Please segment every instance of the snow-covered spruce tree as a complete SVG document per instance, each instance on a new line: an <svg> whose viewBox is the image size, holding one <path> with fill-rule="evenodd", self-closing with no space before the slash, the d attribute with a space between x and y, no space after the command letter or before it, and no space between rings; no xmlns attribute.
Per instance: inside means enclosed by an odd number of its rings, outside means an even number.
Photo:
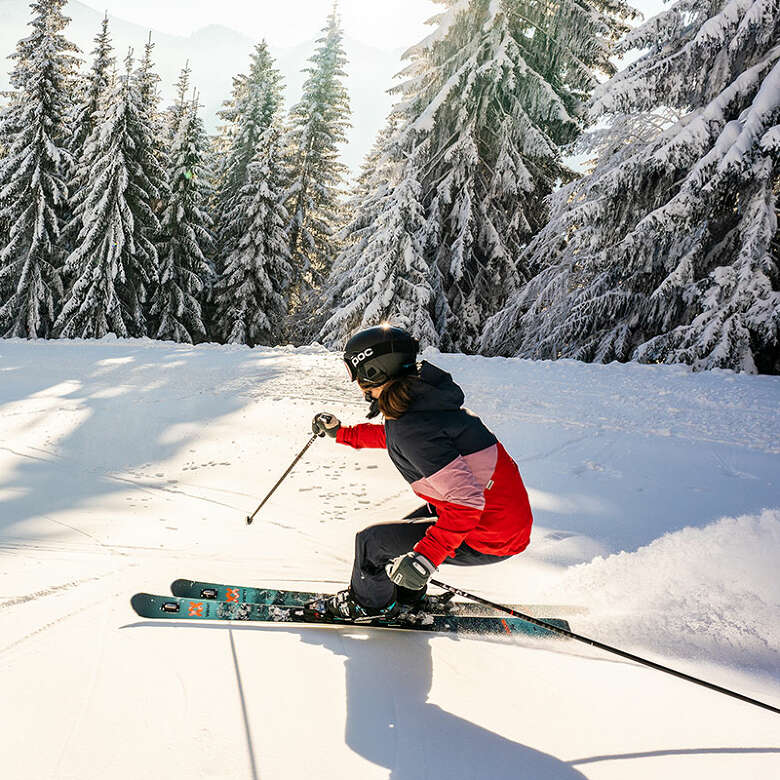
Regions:
<svg viewBox="0 0 780 780"><path fill-rule="evenodd" d="M11 58L17 61L9 79L17 94L0 117L0 145L7 150L0 163L0 305L0 336L35 338L50 336L61 292L60 274L63 258L59 243L67 199L66 175L71 160L66 147L78 61L74 53L79 50L61 34L70 20L61 13L66 0L40 0L32 3L32 33L20 42Z"/></svg>
<svg viewBox="0 0 780 780"><path fill-rule="evenodd" d="M73 248L73 243L80 229L78 221L74 221L72 217L78 205L86 195L86 187L92 162L86 154L87 143L95 129L97 120L106 100L112 89L115 76L115 62L109 29L107 13L101 23L101 30L94 39L95 47L92 51L93 61L89 72L81 79L78 98L70 125L73 131L68 143L72 158L72 165L69 172L68 189L69 193L68 214L68 223L63 231L62 246L68 254Z"/></svg>
<svg viewBox="0 0 780 780"><path fill-rule="evenodd" d="M238 74L232 78L233 85L230 98L222 102L222 108L216 113L222 122L217 128L217 132L212 138L212 156L216 187L215 194L225 196L225 173L230 152L237 129L237 120L239 108L243 103L248 79L245 74ZM217 210L215 198L213 210L215 214Z"/></svg>
<svg viewBox="0 0 780 780"><path fill-rule="evenodd" d="M9 154L9 146L18 131L15 123L20 117L20 112L11 109L14 104L19 101L19 94L13 91L0 92L0 169L3 165L3 161ZM8 244L10 224L8 217L3 214L2 201L0 201L0 252ZM0 301L3 301L3 284L0 279ZM7 281L8 290L12 289L12 280Z"/></svg>
<svg viewBox="0 0 780 780"><path fill-rule="evenodd" d="M238 107L242 104L248 79L245 74L238 74L232 78L233 86L230 98L222 102L222 109L216 113L223 123L217 126L217 133L210 138L206 164L211 173L210 190L205 206L207 212L212 218L212 231L214 243L214 250L210 259L211 275L201 297L204 321L210 340L216 340L219 328L214 319L215 313L213 302L213 281L218 278L223 267L223 227L226 240L231 228L223 217L230 209L230 202L236 191L227 188L227 172L230 153L237 130Z"/></svg>
<svg viewBox="0 0 780 780"><path fill-rule="evenodd" d="M228 209L230 197L236 192L228 193L226 174L230 152L236 132L236 122L237 108L247 81L246 75L240 74L233 77L233 87L230 98L223 101L221 110L216 113L223 123L217 126L217 133L211 136L208 158L208 166L211 171L211 192L206 205L208 212L214 220L215 251L214 258L215 269L221 265L220 260L221 253L219 249L220 243L219 236L221 228L224 223L222 216ZM212 320L209 300L210 294L206 293L205 309L208 323Z"/></svg>
<svg viewBox="0 0 780 780"><path fill-rule="evenodd" d="M190 84L191 69L188 60L180 73L176 86L176 96L174 104L167 109L164 118L164 122L166 129L166 139L168 148L172 148L175 140L180 128L182 119L188 114L191 108L191 102L188 97Z"/></svg>
<svg viewBox="0 0 780 780"><path fill-rule="evenodd" d="M344 85L346 58L340 19L335 4L308 66L304 71L307 75L301 99L290 111L286 153L290 175L287 205L290 216L289 232L290 248L295 277L294 304L295 309L312 309L301 302L312 290L316 291L330 272L335 254L334 233L340 221L339 200L348 168L340 161L338 145L345 142L350 118L349 96ZM300 319L304 321L312 312L302 311Z"/></svg>
<svg viewBox="0 0 780 780"><path fill-rule="evenodd" d="M390 141L398 128L392 113L385 126L379 133L372 148L363 161L360 173L344 206L344 213L350 217L337 236L340 248L326 283L319 292L319 302L313 309L317 310L320 323L316 330L318 340L330 347L338 348L353 334L352 317L343 317L343 307L348 306L351 300L350 296L361 268L362 256L369 240L376 232L379 215L391 185L392 172L397 166L388 151Z"/></svg>
<svg viewBox="0 0 780 780"><path fill-rule="evenodd" d="M426 241L430 260L439 270L444 292L436 322L445 349L475 351L484 322L528 276L528 269L516 263L520 249L545 222L544 198L561 182L573 178L561 159L561 145L571 142L583 127L581 105L598 83L598 73L610 75L615 71L608 59L612 42L628 29L623 20L634 13L625 3L588 0L541 4L520 0L438 0L449 7L434 20L436 31L404 55L412 61L403 74L407 79L394 90L401 94L401 146L420 149L422 198L427 216Z"/></svg>
<svg viewBox="0 0 780 780"><path fill-rule="evenodd" d="M234 210L225 216L236 224L239 238L233 250L225 260L224 269L214 287L215 319L222 340L228 343L275 345L281 341L288 304L288 289L292 271L289 261L286 227L288 216L284 206L283 167L279 128L273 123L262 135L258 142L255 157L248 167L248 183L243 186L234 200Z"/></svg>
<svg viewBox="0 0 780 780"><path fill-rule="evenodd" d="M158 259L154 243L161 227L151 204L167 189L165 173L149 150L152 146L152 131L141 98L138 81L133 75L132 49L125 60L125 73L117 78L112 92L99 114L95 129L87 144L86 155L93 160L89 174L86 197L78 204L74 218L81 223L76 247L67 259L66 268L73 282L56 323L57 330L62 337L100 338L110 332L120 336L144 336L147 331L147 293L157 277Z"/></svg>
<svg viewBox="0 0 780 780"><path fill-rule="evenodd" d="M95 127L96 118L103 100L111 85L115 63L107 13L101 23L101 29L94 39L95 47L92 51L93 59L89 72L81 79L79 100L76 106L71 125L72 133L69 143L69 147L77 166L83 157L83 150Z"/></svg>
<svg viewBox="0 0 780 780"><path fill-rule="evenodd" d="M256 46L251 58L249 75L235 77L232 99L226 103L220 115L225 124L218 139L224 150L224 161L217 173L216 191L213 209L217 237L216 270L221 275L227 257L235 251L242 234L229 215L235 213L237 198L248 181L248 169L257 152L259 140L272 123L282 105L282 76L269 52L267 45L264 41Z"/></svg>
<svg viewBox="0 0 780 780"><path fill-rule="evenodd" d="M161 238L158 243L159 279L152 297L150 310L151 326L149 332L154 338L189 343L206 337L200 298L212 270L205 256L213 249L210 218L204 206L210 190L210 172L207 167L208 139L198 112L197 97L180 116L178 129L170 154L171 166L168 173L170 196L161 221Z"/></svg>
<svg viewBox="0 0 780 780"><path fill-rule="evenodd" d="M339 346L357 329L389 321L409 331L425 346L437 345L438 337L432 318L434 294L430 281L430 269L424 255L422 240L425 224L425 216L420 202L421 190L417 176L418 168L413 156L404 164L398 165L396 173L392 174L384 195L376 205L377 215L371 224L364 241L356 237L351 248L356 263L340 277L341 305L324 326L321 338L324 343Z"/></svg>
<svg viewBox="0 0 780 780"><path fill-rule="evenodd" d="M168 170L170 164L166 147L165 119L159 109L160 103L159 84L161 80L159 76L155 71L152 56L155 45L152 41L151 32L144 48L144 54L134 75L137 84L141 108L145 118L145 123L151 131L144 152L154 157L158 167L164 171ZM169 195L167 184L167 180L164 176L158 187L158 193L152 204L156 213L160 214L166 203Z"/></svg>
<svg viewBox="0 0 780 780"><path fill-rule="evenodd" d="M527 250L525 262L540 267L540 273L486 328L483 344L487 352L545 358L568 357L599 361L684 362L698 369L720 367L743 371L780 372L780 262L777 238L777 198L780 187L780 14L775 0L704 3L698 0L677 3L627 36L620 49L648 49L647 53L596 91L592 114L614 119L613 138L606 134L596 170L559 197L555 217ZM679 117L648 133L648 119L673 109ZM642 115L642 131L625 134L622 128Z"/></svg>

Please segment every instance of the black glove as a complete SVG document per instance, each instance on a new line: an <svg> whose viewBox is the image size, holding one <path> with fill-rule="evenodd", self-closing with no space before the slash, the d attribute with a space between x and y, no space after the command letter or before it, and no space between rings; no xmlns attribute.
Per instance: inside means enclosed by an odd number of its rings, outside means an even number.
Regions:
<svg viewBox="0 0 780 780"><path fill-rule="evenodd" d="M326 412L322 412L315 415L312 421L312 432L321 437L327 435L335 439L338 431L341 426L340 421L332 414Z"/></svg>
<svg viewBox="0 0 780 780"><path fill-rule="evenodd" d="M413 590L420 590L426 586L429 578L436 570L436 566L422 554L412 551L390 561L386 566L386 571L392 582L401 587Z"/></svg>

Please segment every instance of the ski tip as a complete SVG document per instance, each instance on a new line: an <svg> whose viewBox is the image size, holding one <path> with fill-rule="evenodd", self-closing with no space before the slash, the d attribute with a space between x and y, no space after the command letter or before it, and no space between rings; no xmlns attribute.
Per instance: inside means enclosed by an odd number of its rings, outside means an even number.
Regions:
<svg viewBox="0 0 780 780"><path fill-rule="evenodd" d="M142 615L144 609L151 599L151 595L146 593L136 593L131 598L130 602L133 609L137 614Z"/></svg>
<svg viewBox="0 0 780 780"><path fill-rule="evenodd" d="M188 594L194 583L192 580L184 579L176 579L171 584L171 591L173 595L179 596Z"/></svg>

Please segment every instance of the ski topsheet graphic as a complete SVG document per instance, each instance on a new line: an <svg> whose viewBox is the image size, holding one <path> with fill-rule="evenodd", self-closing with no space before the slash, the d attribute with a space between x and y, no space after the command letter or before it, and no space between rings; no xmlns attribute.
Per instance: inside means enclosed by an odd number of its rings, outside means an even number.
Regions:
<svg viewBox="0 0 780 780"><path fill-rule="evenodd" d="M286 590L239 585L232 585L185 579L177 579L171 585L172 594L179 597L263 605L290 606L303 606L312 601L327 595L320 592ZM456 616L460 615L477 616L503 616L498 611L474 602L450 601L451 593L431 597L430 604L426 606L426 611L436 614ZM586 612L584 608L568 605L544 605L510 604L508 606L516 611L539 617L551 614L569 616Z"/></svg>
<svg viewBox="0 0 780 780"><path fill-rule="evenodd" d="M265 605L292 606L303 606L313 600L320 598L325 594L319 592L297 591L237 585L231 585L182 579L177 579L171 585L171 591L173 595L180 597Z"/></svg>
<svg viewBox="0 0 780 780"><path fill-rule="evenodd" d="M369 621L358 623L343 621L323 615L316 615L300 606L252 603L237 601L223 601L206 598L191 598L137 593L131 599L132 607L139 616L154 619L251 621L274 623L293 623L319 625L359 626L473 635L494 635L521 634L551 637L555 634L519 618L419 613L412 615L401 615L392 623ZM570 628L566 620L546 617L546 621L560 628Z"/></svg>

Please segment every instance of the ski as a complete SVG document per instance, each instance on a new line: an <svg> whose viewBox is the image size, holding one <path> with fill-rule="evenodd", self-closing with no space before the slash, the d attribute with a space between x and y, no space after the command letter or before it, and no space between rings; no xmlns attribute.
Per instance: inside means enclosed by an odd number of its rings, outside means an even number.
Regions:
<svg viewBox="0 0 780 780"><path fill-rule="evenodd" d="M171 585L171 591L174 596L190 598L262 605L289 606L303 606L311 601L322 597L324 593L303 591L296 591L268 588L261 588L249 586L231 585L182 579L177 579Z"/></svg>
<svg viewBox="0 0 780 780"><path fill-rule="evenodd" d="M157 595L138 593L131 598L132 609L141 617L155 619L251 621L271 623L290 623L425 631L439 633L478 635L503 635L522 634L549 637L558 636L543 628L518 618L502 617L436 615L425 613L410 615L401 615L392 623L372 621L359 622L343 621L323 615L315 615L300 606L286 606ZM560 628L569 629L568 621L547 617L548 622Z"/></svg>
<svg viewBox="0 0 780 780"><path fill-rule="evenodd" d="M275 606L303 606L312 601L327 595L320 592L299 591L215 583L177 578L171 585L171 591L174 596L198 599ZM497 616L501 614L497 610L472 602L452 602L450 594L429 596L430 603L425 610L437 615L464 616ZM552 613L570 615L585 612L584 608L567 605L543 605L509 604L509 608L537 617Z"/></svg>

